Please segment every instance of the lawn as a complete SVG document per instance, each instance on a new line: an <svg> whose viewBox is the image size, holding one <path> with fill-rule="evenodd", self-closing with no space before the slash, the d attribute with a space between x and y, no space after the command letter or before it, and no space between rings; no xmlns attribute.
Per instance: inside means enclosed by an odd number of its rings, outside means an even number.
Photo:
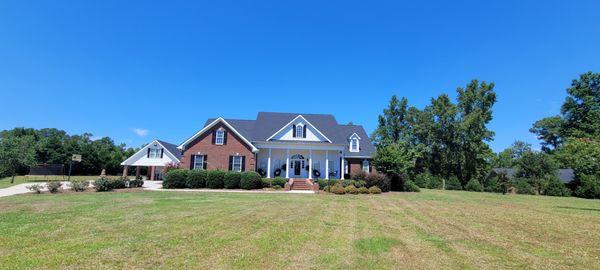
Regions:
<svg viewBox="0 0 600 270"><path fill-rule="evenodd" d="M59 180L62 181L66 181L67 176L61 176L63 175L58 176L54 175L55 176L16 176L14 183L11 183L11 177L0 178L0 188L4 188L19 184L31 182L40 182L55 181ZM71 176L71 180L95 180L99 178L99 176ZM114 175L110 177L115 177Z"/></svg>
<svg viewBox="0 0 600 270"><path fill-rule="evenodd" d="M0 198L0 265L7 268L113 268L117 269L148 268L256 269L260 268L315 269L387 269L391 268L462 269L534 268L555 269L600 269L600 201L575 198L562 198L430 190L419 193L397 193L381 195L330 195L156 192L73 193L56 195L25 195Z"/></svg>

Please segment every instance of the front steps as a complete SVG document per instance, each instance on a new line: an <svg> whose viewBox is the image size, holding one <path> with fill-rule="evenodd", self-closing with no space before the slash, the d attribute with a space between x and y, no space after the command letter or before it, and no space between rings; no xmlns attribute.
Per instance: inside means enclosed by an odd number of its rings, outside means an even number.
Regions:
<svg viewBox="0 0 600 270"><path fill-rule="evenodd" d="M317 192L319 191L319 187L318 183L316 183L309 179L293 178L292 178L286 183L285 187L285 191L310 191Z"/></svg>

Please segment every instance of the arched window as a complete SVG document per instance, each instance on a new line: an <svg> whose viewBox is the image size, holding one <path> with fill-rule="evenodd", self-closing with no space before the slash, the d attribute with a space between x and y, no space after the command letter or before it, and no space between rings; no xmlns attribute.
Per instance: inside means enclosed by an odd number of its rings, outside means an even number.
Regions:
<svg viewBox="0 0 600 270"><path fill-rule="evenodd" d="M350 141L350 151L353 152L358 152L359 150L359 143L358 138L352 138Z"/></svg>
<svg viewBox="0 0 600 270"><path fill-rule="evenodd" d="M296 136L294 137L300 138L304 137L303 134L303 126L301 125L297 125L296 127L295 134Z"/></svg>

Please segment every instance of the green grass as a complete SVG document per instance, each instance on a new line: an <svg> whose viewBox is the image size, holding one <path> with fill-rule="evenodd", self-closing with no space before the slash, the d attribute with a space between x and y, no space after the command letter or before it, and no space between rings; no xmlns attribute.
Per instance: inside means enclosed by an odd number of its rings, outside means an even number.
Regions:
<svg viewBox="0 0 600 270"><path fill-rule="evenodd" d="M61 181L66 181L67 176L16 176L14 183L11 183L11 177L0 178L0 188L5 188L19 184L33 182ZM99 176L71 176L71 180L95 180L99 178ZM115 176L110 176L113 177Z"/></svg>
<svg viewBox="0 0 600 270"><path fill-rule="evenodd" d="M581 269L600 268L600 201L579 199L430 190L419 193L398 193L379 195L326 195L161 192L126 192L26 195L0 198L0 265L4 268L67 268L138 269L142 268L243 269L376 269L497 269L508 268Z"/></svg>

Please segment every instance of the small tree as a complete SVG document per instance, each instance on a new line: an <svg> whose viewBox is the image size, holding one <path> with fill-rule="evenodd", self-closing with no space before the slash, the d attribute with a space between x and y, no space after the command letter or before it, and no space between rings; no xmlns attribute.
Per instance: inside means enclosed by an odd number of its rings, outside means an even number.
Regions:
<svg viewBox="0 0 600 270"><path fill-rule="evenodd" d="M0 175L4 175L11 176L11 183L14 183L14 179L18 170L21 168L30 166L35 164L34 138L31 136L22 136L20 137L12 137L0 138Z"/></svg>

